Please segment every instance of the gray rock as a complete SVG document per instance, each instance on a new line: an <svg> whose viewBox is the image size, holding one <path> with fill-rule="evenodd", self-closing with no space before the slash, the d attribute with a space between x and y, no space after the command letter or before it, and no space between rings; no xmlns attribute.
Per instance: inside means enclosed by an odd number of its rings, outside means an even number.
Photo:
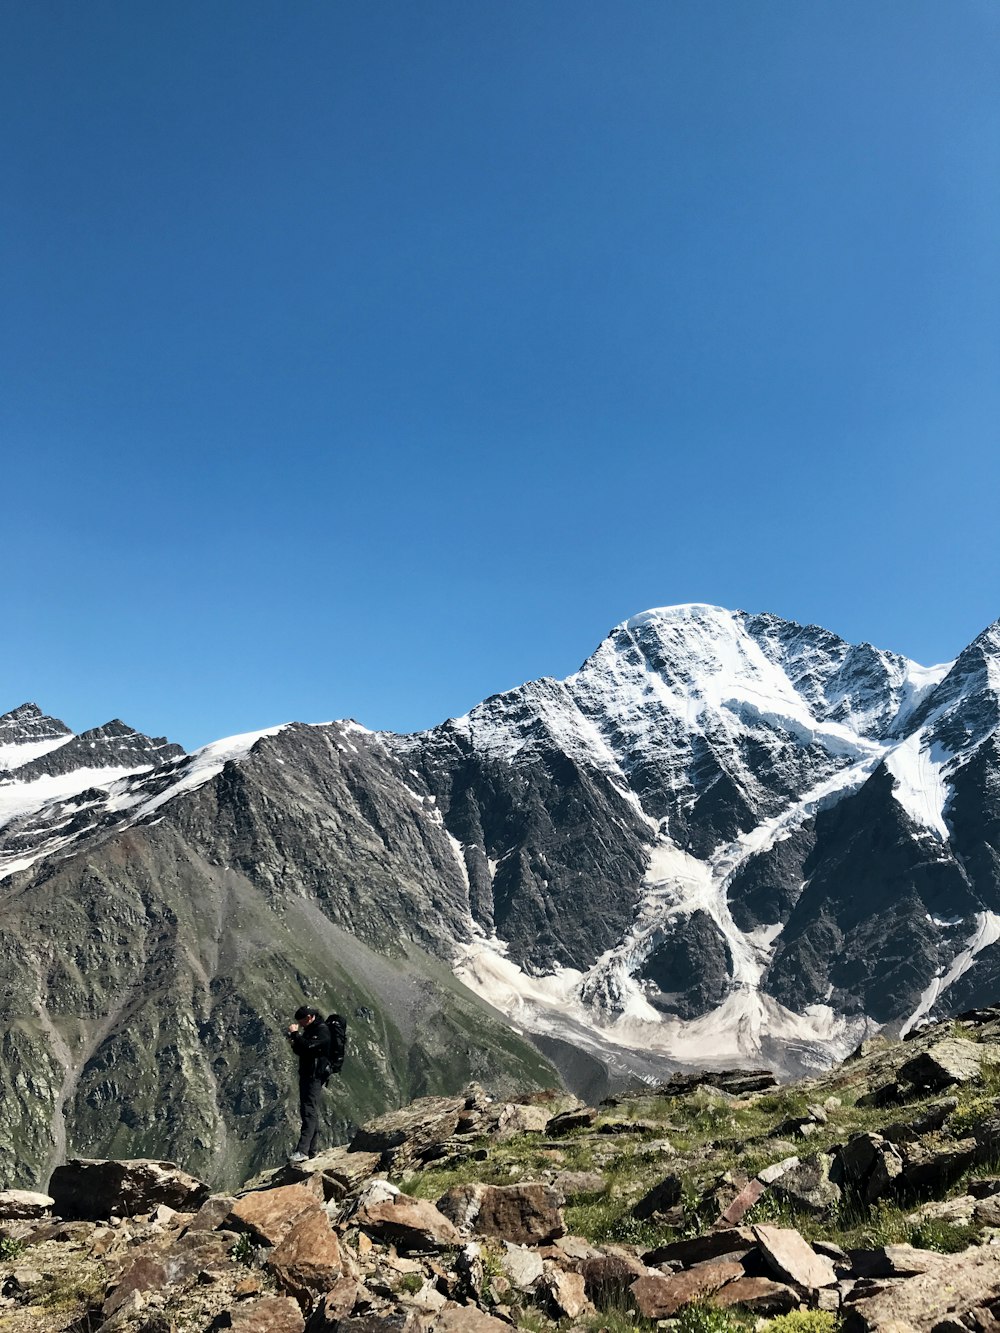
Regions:
<svg viewBox="0 0 1000 1333"><path fill-rule="evenodd" d="M936 1266L939 1256L934 1252L926 1251L907 1244L897 1244L867 1250L853 1249L848 1254L855 1278L896 1278L907 1277L926 1272Z"/></svg>
<svg viewBox="0 0 1000 1333"><path fill-rule="evenodd" d="M592 1107L579 1107L571 1110L564 1111L549 1119L546 1125L546 1133L551 1137L558 1137L582 1129L590 1128L594 1123L598 1115L597 1109Z"/></svg>
<svg viewBox="0 0 1000 1333"><path fill-rule="evenodd" d="M941 1193L961 1177L977 1158L977 1144L974 1138L952 1141L947 1147L934 1147L918 1142L907 1147L904 1169L899 1181L899 1190L904 1197L919 1198Z"/></svg>
<svg viewBox="0 0 1000 1333"><path fill-rule="evenodd" d="M700 1263L724 1257L747 1254L755 1247L756 1241L751 1229L738 1227L713 1229L699 1236L666 1243L644 1253L642 1257L643 1263L650 1267L658 1267L665 1264L678 1264L685 1268Z"/></svg>
<svg viewBox="0 0 1000 1333"><path fill-rule="evenodd" d="M815 1215L831 1213L839 1204L841 1197L840 1188L830 1180L831 1159L825 1154L820 1153L801 1159L798 1165L782 1173L770 1186L772 1192L776 1197L786 1200L796 1208Z"/></svg>
<svg viewBox="0 0 1000 1333"><path fill-rule="evenodd" d="M899 1078L921 1089L940 1090L955 1085L978 1080L985 1052L983 1047L976 1043L962 1038L949 1037L937 1042L905 1063L899 1070Z"/></svg>
<svg viewBox="0 0 1000 1333"><path fill-rule="evenodd" d="M674 1174L670 1174L650 1189L632 1208L632 1214L636 1219L644 1220L665 1212L680 1202L683 1192L683 1182L680 1177Z"/></svg>
<svg viewBox="0 0 1000 1333"><path fill-rule="evenodd" d="M796 1230L756 1224L752 1229L766 1263L778 1278L805 1288L820 1288L834 1285L837 1280L833 1264L829 1258L816 1253Z"/></svg>
<svg viewBox="0 0 1000 1333"><path fill-rule="evenodd" d="M832 1171L832 1178L866 1203L871 1203L889 1194L903 1171L903 1160L896 1146L878 1134L864 1133L852 1136L848 1143L837 1150Z"/></svg>
<svg viewBox="0 0 1000 1333"><path fill-rule="evenodd" d="M504 1273L516 1289L523 1292L531 1291L543 1276L544 1268L543 1262L536 1249L529 1249L522 1245L515 1245L505 1240L503 1252L500 1258L500 1265Z"/></svg>
<svg viewBox="0 0 1000 1333"><path fill-rule="evenodd" d="M556 1173L551 1182L553 1188L565 1198L588 1195L602 1194L607 1188L607 1181L601 1173L594 1171L561 1171Z"/></svg>
<svg viewBox="0 0 1000 1333"><path fill-rule="evenodd" d="M770 1185L800 1165L800 1158L796 1156L790 1156L761 1169L756 1178L766 1185Z"/></svg>

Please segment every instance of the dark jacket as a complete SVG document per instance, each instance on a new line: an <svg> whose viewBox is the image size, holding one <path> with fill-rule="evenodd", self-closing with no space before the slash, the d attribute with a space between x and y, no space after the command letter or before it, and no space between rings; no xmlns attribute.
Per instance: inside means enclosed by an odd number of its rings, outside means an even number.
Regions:
<svg viewBox="0 0 1000 1333"><path fill-rule="evenodd" d="M291 1035L290 1040L291 1047L298 1057L300 1081L318 1079L325 1081L330 1076L330 1063L329 1058L331 1043L330 1029L322 1019L317 1019L307 1026L302 1026L297 1033Z"/></svg>

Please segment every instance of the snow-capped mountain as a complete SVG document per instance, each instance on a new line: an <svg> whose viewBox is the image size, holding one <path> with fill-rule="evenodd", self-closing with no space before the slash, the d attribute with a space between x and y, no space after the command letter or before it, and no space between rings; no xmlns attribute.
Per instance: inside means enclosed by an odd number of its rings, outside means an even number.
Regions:
<svg viewBox="0 0 1000 1333"><path fill-rule="evenodd" d="M475 1010L481 1035L498 1008L580 1087L627 1072L653 1078L675 1065L767 1061L790 1072L838 1058L877 1024L903 1029L933 1014L995 999L1000 985L1000 626L991 626L954 660L934 667L769 615L691 605L647 611L616 626L574 675L520 685L429 731L407 736L370 732L355 723L291 724L217 742L192 754L114 722L78 735L31 704L0 717L0 990L35 1067L49 1069L51 1090L33 1099L93 1150L107 1138L120 1045L141 1028L154 1082L171 1066L177 1136L204 1141L213 1115L235 1143L259 1134L263 1106L240 1113L247 1087L206 1055L220 1014L265 1035L267 1004L337 975L359 1008L390 1025L371 1040L372 1070L387 1032L405 1029L414 1011L439 1013L457 1052L473 991L495 1008ZM437 1009L413 998L413 969L434 981ZM180 1079L169 1035L179 1021L189 1032ZM121 1130L122 1144L138 1151L141 1135ZM442 990L445 965L458 977Z"/></svg>

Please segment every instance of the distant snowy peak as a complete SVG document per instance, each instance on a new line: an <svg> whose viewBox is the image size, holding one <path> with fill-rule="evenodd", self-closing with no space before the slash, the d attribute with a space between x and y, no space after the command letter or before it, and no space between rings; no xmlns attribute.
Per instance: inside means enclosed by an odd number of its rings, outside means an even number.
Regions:
<svg viewBox="0 0 1000 1333"><path fill-rule="evenodd" d="M923 729L928 743L957 756L970 753L1000 727L1000 621L986 628L959 656L936 685L925 697L911 719L911 730Z"/></svg>
<svg viewBox="0 0 1000 1333"><path fill-rule="evenodd" d="M32 781L40 777L70 774L76 770L113 768L136 769L154 766L185 755L183 748L161 737L151 738L141 733L116 718L107 723L79 734L65 736L55 745L25 762L19 763L12 774L18 781Z"/></svg>
<svg viewBox="0 0 1000 1333"><path fill-rule="evenodd" d="M510 759L529 758L541 745L552 744L598 767L627 772L641 750L681 745L686 751L695 735L709 735L723 745L738 732L788 735L801 745L815 744L838 758L857 759L872 753L878 742L896 732L948 672L948 666L928 668L867 644L853 645L816 626L805 627L769 614L754 615L703 604L689 604L646 611L617 625L580 669L563 682L544 678L488 699L451 725L477 749Z"/></svg>
<svg viewBox="0 0 1000 1333"><path fill-rule="evenodd" d="M34 703L28 702L0 716L0 772L18 767L65 743L72 738L73 732L61 721L47 715Z"/></svg>

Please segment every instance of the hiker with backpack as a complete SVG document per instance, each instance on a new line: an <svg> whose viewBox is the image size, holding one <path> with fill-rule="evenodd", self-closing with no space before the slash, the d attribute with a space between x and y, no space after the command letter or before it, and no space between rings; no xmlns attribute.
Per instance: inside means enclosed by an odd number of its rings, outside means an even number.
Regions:
<svg viewBox="0 0 1000 1333"><path fill-rule="evenodd" d="M299 1141L289 1160L294 1163L302 1162L315 1155L318 1148L321 1093L334 1072L339 1072L343 1065L346 1036L346 1020L335 1014L324 1020L317 1009L303 1006L295 1011L295 1021L289 1025L286 1035L299 1061L299 1103L301 1126Z"/></svg>

